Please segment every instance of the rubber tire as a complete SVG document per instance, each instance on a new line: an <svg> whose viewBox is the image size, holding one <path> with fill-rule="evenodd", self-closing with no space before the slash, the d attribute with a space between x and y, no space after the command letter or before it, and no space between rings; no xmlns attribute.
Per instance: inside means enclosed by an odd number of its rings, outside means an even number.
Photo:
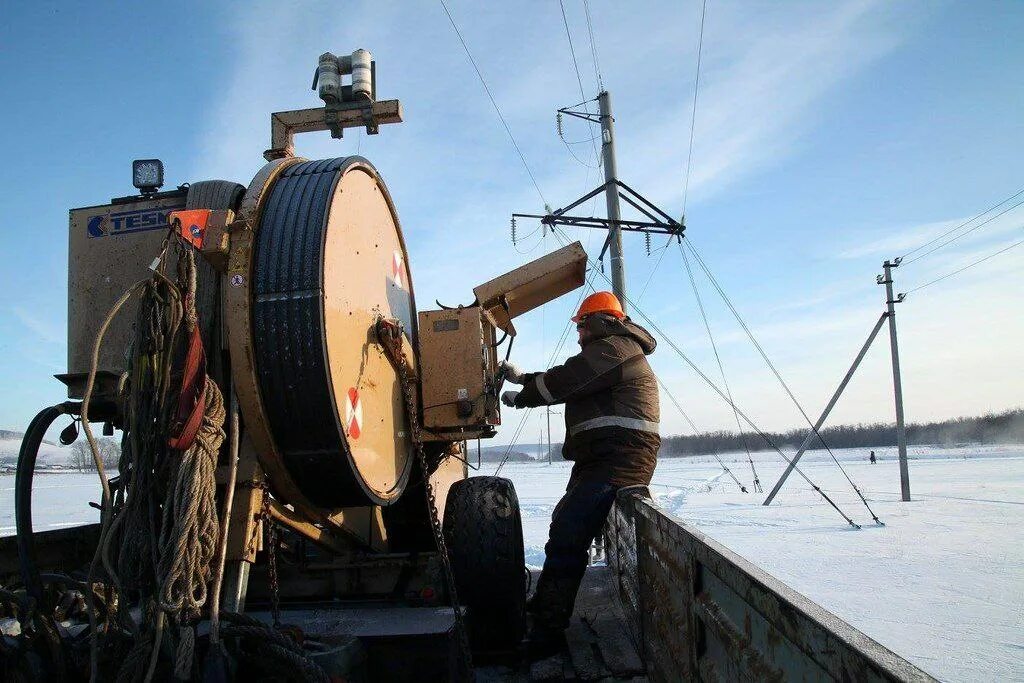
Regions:
<svg viewBox="0 0 1024 683"><path fill-rule="evenodd" d="M220 277L211 264L204 258L197 258L197 275L198 283L196 304L200 314L202 339L207 350L209 364L207 368L222 387L225 386L226 378L222 376L218 358L213 358L213 350L221 347L220 328L213 324L220 297L219 290ZM190 184L186 197L186 209L239 210L246 188L242 185L231 181L221 180L207 180Z"/></svg>
<svg viewBox="0 0 1024 683"><path fill-rule="evenodd" d="M207 180L190 184L186 199L186 209L206 208L216 210L230 209L236 212L239 207L245 191L245 186L231 181L219 180Z"/></svg>
<svg viewBox="0 0 1024 683"><path fill-rule="evenodd" d="M448 492L443 522L443 529L460 602L467 608L471 643L473 651L504 651L516 648L522 640L526 627L526 572L520 507L513 483L507 479L489 476L466 478L452 485Z"/></svg>

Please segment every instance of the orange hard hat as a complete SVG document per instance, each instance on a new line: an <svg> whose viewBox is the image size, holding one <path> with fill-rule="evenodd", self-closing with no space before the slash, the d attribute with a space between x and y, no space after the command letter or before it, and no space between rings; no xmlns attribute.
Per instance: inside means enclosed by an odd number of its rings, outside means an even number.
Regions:
<svg viewBox="0 0 1024 683"><path fill-rule="evenodd" d="M619 301L613 293L606 291L600 291L590 295L583 300L577 313L572 319L573 322L579 322L582 317L598 313L608 314L620 319L626 316Z"/></svg>

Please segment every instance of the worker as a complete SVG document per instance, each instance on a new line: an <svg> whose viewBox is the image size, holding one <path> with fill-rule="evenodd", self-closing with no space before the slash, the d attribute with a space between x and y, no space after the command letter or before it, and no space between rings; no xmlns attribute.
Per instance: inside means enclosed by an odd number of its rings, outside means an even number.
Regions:
<svg viewBox="0 0 1024 683"><path fill-rule="evenodd" d="M574 463L566 491L553 512L543 569L527 609L533 618L526 648L532 660L552 655L562 648L577 594L589 560L589 548L603 526L619 489L630 486L648 486L653 475L660 443L658 382L646 358L657 347L653 335L626 317L619 301L611 292L597 292L584 299L574 317L581 351L563 363L540 373L525 374L507 361L501 368L508 382L524 386L521 391L504 391L501 401L508 407L523 408L565 403L566 434L561 455Z"/></svg>

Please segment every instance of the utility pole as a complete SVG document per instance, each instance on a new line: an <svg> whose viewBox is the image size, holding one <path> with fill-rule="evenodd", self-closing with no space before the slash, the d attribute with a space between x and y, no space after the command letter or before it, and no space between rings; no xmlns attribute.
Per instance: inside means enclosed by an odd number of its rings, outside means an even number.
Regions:
<svg viewBox="0 0 1024 683"><path fill-rule="evenodd" d="M540 429L539 447L543 448L544 446L544 430L542 425Z"/></svg>
<svg viewBox="0 0 1024 683"><path fill-rule="evenodd" d="M619 300L624 310L626 309L625 271L621 237L619 188L616 182L617 178L614 139L614 120L611 109L610 93L603 91L598 95L602 141L602 155L604 170L607 215L610 222L609 233L609 246L612 277L613 292Z"/></svg>
<svg viewBox="0 0 1024 683"><path fill-rule="evenodd" d="M550 406L546 406L547 430L547 457L548 465L552 464L551 463L551 438L550 434L551 428L550 417L551 415Z"/></svg>
<svg viewBox="0 0 1024 683"><path fill-rule="evenodd" d="M877 283L885 285L887 307L890 338L897 433L897 440L899 460L902 501L911 501L910 492L909 475L901 377L898 348L895 309L895 304L903 301L904 295L894 298L891 269L899 266L902 258L896 258L891 263L888 259L883 263L884 275L878 278Z"/></svg>

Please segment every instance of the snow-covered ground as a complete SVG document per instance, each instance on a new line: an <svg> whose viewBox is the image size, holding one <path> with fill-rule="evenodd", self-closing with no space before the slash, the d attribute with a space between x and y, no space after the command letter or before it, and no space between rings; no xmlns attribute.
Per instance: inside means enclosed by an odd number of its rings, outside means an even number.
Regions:
<svg viewBox="0 0 1024 683"><path fill-rule="evenodd" d="M913 502L900 503L899 472L893 449L875 448L881 462L869 465L866 448L835 453L885 526L877 526L826 452L808 452L799 467L864 528L855 532L795 472L771 507L762 506L763 495L743 494L712 458L662 459L651 488L660 505L681 519L692 524L943 681L1024 681L1024 447L970 447L952 448L911 448L910 476ZM570 463L506 465L501 472L515 481L523 512L528 563L540 565L551 512L568 478ZM769 490L786 465L777 454L759 453L753 456L762 485ZM749 489L752 472L744 454L727 454L722 458Z"/></svg>
<svg viewBox="0 0 1024 683"><path fill-rule="evenodd" d="M876 449L880 463L868 465L866 449L836 451L837 456L886 526L878 528L826 452L808 452L800 467L864 528L854 532L795 472L771 507L762 506L763 495L743 494L711 457L662 459L651 489L660 504L932 674L949 681L1024 681L1024 446L958 448L912 447L910 468L913 502L899 502L899 473L893 449ZM519 463L506 465L501 472L515 481L523 512L528 563L540 566L550 517L568 478L570 464ZM95 474L40 473L34 485L34 525L40 530L97 521L98 513L87 504L100 498ZM0 535L14 534L13 476L0 476ZM758 453L753 456L763 486L769 490L785 465L777 455ZM722 459L749 488L751 468L744 454L725 454ZM482 474L492 474L495 465L485 465Z"/></svg>

